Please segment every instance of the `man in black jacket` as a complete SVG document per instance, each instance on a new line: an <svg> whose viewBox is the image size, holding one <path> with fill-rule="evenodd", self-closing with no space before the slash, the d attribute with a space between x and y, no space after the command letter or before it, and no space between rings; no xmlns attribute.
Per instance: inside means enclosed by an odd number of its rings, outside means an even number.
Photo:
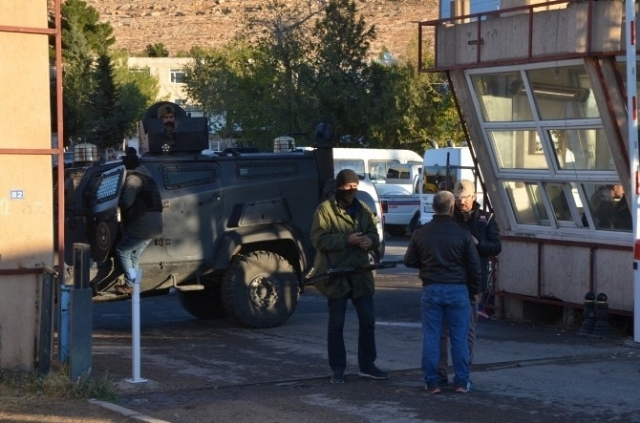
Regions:
<svg viewBox="0 0 640 423"><path fill-rule="evenodd" d="M454 382L455 392L466 393L470 390L469 371L469 350L467 338L470 320L470 298L478 293L482 274L479 255L470 232L452 220L455 200L453 194L447 191L442 191L435 194L433 202L434 216L432 221L414 231L403 261L406 266L420 269L419 273L423 286L421 302L423 338L422 359L422 369L427 391L435 394L441 391L439 382L438 365L440 357L440 339L445 319L447 321L452 348L452 360L455 373Z"/></svg>
<svg viewBox="0 0 640 423"><path fill-rule="evenodd" d="M115 249L115 257L123 271L125 284L116 286L115 291L121 294L132 294L135 275L131 275L131 270L137 271L139 267L139 258L154 237L162 236L162 205L158 188L147 169L141 166L135 148L127 147L126 156L121 159L127 170L127 174L118 204L121 210L122 218L122 229L123 235Z"/></svg>
<svg viewBox="0 0 640 423"><path fill-rule="evenodd" d="M478 310L478 302L485 305L488 301L489 259L498 255L501 251L501 245L499 229L492 213L480 209L480 205L476 200L476 192L474 182L462 178L454 185L454 193L456 200L453 220L469 230L479 255L481 264L482 274L480 289L481 295L471 297L471 306L470 323L468 336L469 352L469 364L473 364L477 317L479 313L487 313L483 310ZM447 342L446 334L441 338L441 357L439 367L439 372L441 379L441 385L448 385L447 368L447 354L446 350Z"/></svg>
<svg viewBox="0 0 640 423"><path fill-rule="evenodd" d="M475 327L479 313L487 313L483 308L478 308L478 302L481 307L487 304L489 293L489 259L496 256L501 252L501 245L499 229L493 213L481 210L478 202L474 183L470 180L462 179L455 184L454 191L456 202L453 219L465 227L470 231L479 254L482 268L481 296L472 298L472 310L469 340L470 352L470 363L474 362L473 357L475 338Z"/></svg>

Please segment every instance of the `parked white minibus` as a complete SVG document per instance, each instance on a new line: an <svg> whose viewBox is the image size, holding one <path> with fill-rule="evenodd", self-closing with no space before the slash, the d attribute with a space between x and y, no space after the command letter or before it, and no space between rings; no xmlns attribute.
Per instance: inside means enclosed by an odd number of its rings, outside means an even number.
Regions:
<svg viewBox="0 0 640 423"><path fill-rule="evenodd" d="M342 169L347 168L354 170L361 178L377 184L386 182L387 174L391 166L399 164L411 164L422 165L423 158L417 153L413 151L405 149L377 149L355 148L333 148L334 170L336 174Z"/></svg>

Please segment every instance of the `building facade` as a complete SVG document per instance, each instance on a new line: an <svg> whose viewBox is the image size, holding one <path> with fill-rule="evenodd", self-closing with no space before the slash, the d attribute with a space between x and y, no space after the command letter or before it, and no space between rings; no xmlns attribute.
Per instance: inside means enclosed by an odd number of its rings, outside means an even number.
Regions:
<svg viewBox="0 0 640 423"><path fill-rule="evenodd" d="M624 3L619 1L543 2L504 1L501 10L419 23L421 40L435 39L435 62L433 66L421 63L421 72L446 72L456 97L464 124L502 234L503 246L499 259L496 293L502 300L501 308L506 317L525 318L528 304L535 303L563 308L562 319L570 319L572 310L581 307L587 292L606 293L611 312L631 316L634 307L633 238L630 210L630 177L626 100L625 31ZM424 41L419 48L426 52L429 47Z"/></svg>
<svg viewBox="0 0 640 423"><path fill-rule="evenodd" d="M54 230L52 164L51 133L48 40L47 0L36 0L25 2L18 0L0 0L0 29L0 80L0 97L7 100L0 116L0 124L3 128L0 146L0 370L32 371L37 365L37 351L42 347L40 334L47 331L47 322L42 312L49 304L43 301L43 279L47 268L54 267Z"/></svg>

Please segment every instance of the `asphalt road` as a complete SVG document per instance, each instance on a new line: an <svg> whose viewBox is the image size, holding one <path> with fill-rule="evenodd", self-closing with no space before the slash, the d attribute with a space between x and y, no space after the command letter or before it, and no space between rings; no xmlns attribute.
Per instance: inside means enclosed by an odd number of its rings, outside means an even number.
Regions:
<svg viewBox="0 0 640 423"><path fill-rule="evenodd" d="M388 381L365 380L357 376L357 319L353 308L349 308L345 332L349 361L344 385L329 384L329 370L326 360L326 302L314 289L307 290L290 320L280 327L256 330L239 327L226 320L198 321L183 311L175 294L141 300L141 377L149 380L144 383L129 383L126 379L132 377L131 344L131 301L98 304L94 307L93 374L106 372L119 381L121 392L119 405L162 421L179 422L492 422L640 422L640 347L628 339L602 339L577 335L575 328L551 328L507 321L483 320L479 322L475 364L472 373L475 388L470 394L456 394L449 390L437 395L425 393L420 369L421 337L419 300L420 284L415 271L400 267L378 272L376 297L378 366L391 373ZM391 238L385 260L400 259L407 244L407 238Z"/></svg>

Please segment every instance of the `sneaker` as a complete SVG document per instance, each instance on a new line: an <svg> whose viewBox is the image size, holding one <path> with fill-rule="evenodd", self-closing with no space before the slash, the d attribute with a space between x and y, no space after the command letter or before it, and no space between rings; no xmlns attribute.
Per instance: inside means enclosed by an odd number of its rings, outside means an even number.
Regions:
<svg viewBox="0 0 640 423"><path fill-rule="evenodd" d="M425 386L426 391L430 394L437 394L441 392L441 388L440 386L428 387L430 386Z"/></svg>
<svg viewBox="0 0 640 423"><path fill-rule="evenodd" d="M457 393L467 393L471 391L472 387L472 383L469 381L464 386L458 385L455 387L454 391Z"/></svg>
<svg viewBox="0 0 640 423"><path fill-rule="evenodd" d="M335 384L343 384L344 382L344 376L343 371L333 371L330 379L330 383Z"/></svg>
<svg viewBox="0 0 640 423"><path fill-rule="evenodd" d="M490 317L485 311L481 310L482 311L478 311L477 314L478 316L487 319L491 318Z"/></svg>
<svg viewBox="0 0 640 423"><path fill-rule="evenodd" d="M370 378L378 380L384 380L388 378L388 374L385 372L381 370L374 365L373 365L365 370L360 370L359 375L359 376L364 377Z"/></svg>

